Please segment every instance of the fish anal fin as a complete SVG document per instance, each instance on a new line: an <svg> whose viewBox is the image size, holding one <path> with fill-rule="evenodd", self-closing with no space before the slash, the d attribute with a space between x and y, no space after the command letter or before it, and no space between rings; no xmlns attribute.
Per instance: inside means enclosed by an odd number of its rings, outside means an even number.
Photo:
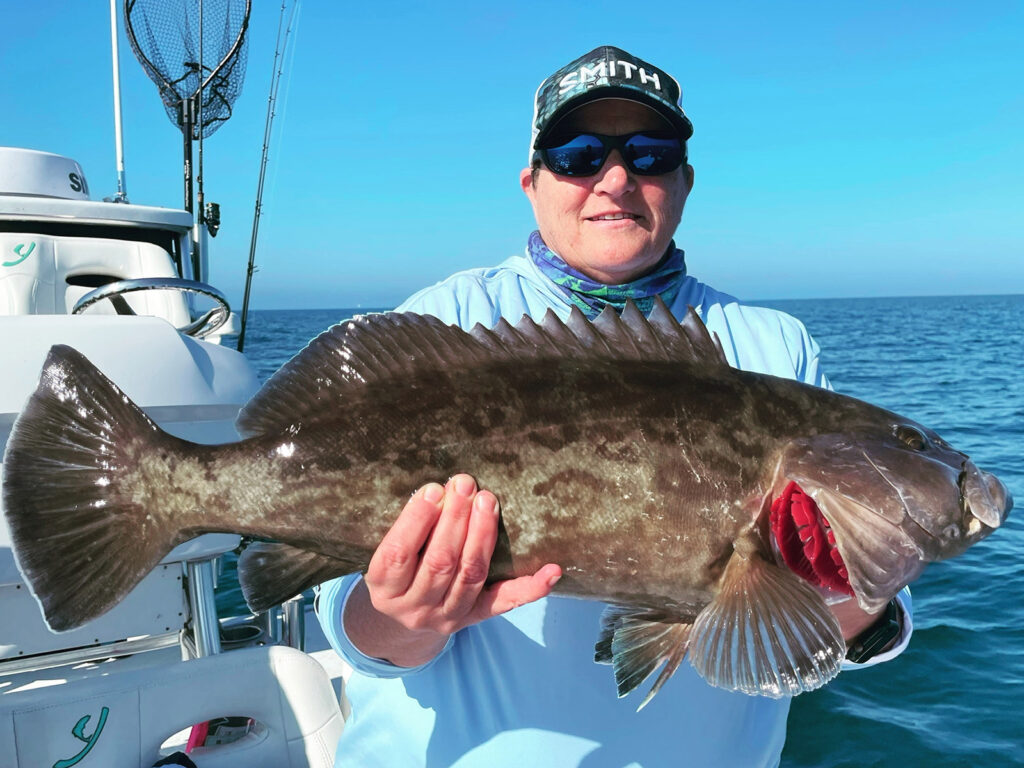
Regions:
<svg viewBox="0 0 1024 768"><path fill-rule="evenodd" d="M250 543L240 555L238 563L238 576L243 595L250 609L255 612L263 611L282 603L306 590L331 579L365 569L371 553L355 553L350 557L334 557L282 543L261 541Z"/></svg>
<svg viewBox="0 0 1024 768"><path fill-rule="evenodd" d="M675 672L686 653L691 626L674 617L644 609L615 606L609 606L603 614L599 639L595 646L595 662L612 664L619 698L624 697L639 686L661 665L665 665L654 685L639 705L638 710L646 706L668 678Z"/></svg>
<svg viewBox="0 0 1024 768"><path fill-rule="evenodd" d="M744 538L739 541L721 579L719 592L697 617L690 638L690 661L700 675L713 686L774 698L794 695L820 687L837 675L846 650L839 624L818 592L796 575L765 560L758 547Z"/></svg>

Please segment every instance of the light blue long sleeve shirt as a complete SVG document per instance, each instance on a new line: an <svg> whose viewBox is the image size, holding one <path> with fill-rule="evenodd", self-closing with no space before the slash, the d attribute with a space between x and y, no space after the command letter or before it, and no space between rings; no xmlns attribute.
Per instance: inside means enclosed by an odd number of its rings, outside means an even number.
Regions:
<svg viewBox="0 0 1024 768"><path fill-rule="evenodd" d="M355 669L346 689L353 710L338 747L336 766L511 768L610 768L776 766L784 743L789 702L711 688L685 662L644 710L636 712L643 691L618 700L611 668L592 661L603 604L555 596L543 599L455 633L437 658L418 668L403 668L363 655L348 639L341 622L345 600L360 576L350 576L323 584L318 599L320 620L331 644ZM718 334L730 364L741 369L795 379L819 386L830 386L819 368L817 346L800 322L780 311L745 305L688 276L670 310L680 319L692 305L711 331ZM501 316L514 323L526 313L539 322L549 307L566 319L572 304L525 256L515 256L496 267L461 272L413 296L398 309L431 315L469 330L478 322L491 328ZM869 665L893 658L905 648L912 628L909 593L902 593L903 634L893 649L870 660Z"/></svg>

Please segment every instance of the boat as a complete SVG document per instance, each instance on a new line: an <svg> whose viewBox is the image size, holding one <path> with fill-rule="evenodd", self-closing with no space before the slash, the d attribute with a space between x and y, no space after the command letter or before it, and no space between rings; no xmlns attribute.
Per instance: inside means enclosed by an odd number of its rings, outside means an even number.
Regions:
<svg viewBox="0 0 1024 768"><path fill-rule="evenodd" d="M173 765L317 767L332 766L345 715L344 680L349 670L325 639L302 596L261 615L218 617L214 595L219 563L240 544L236 535L206 534L175 548L116 609L72 632L52 633L18 570L6 524L0 516L0 762L5 768L147 767L166 759ZM5 371L0 381L0 447L5 447L18 414L37 383L44 358L53 344L67 344L83 352L166 431L199 443L236 441L235 416L260 385L247 357L227 344L238 323L222 293L209 284L205 259L194 259L197 223L190 211L93 199L85 172L74 159L34 149L0 147L0 323Z"/></svg>

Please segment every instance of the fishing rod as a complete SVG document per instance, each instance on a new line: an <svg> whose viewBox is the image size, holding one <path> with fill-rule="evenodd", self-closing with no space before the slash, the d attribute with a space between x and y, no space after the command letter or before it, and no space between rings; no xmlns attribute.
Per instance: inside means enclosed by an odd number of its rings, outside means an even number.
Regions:
<svg viewBox="0 0 1024 768"><path fill-rule="evenodd" d="M257 269L254 262L261 214L266 172L269 158L269 149L278 91L284 68L285 54L300 0L293 3L286 28L284 22L287 0L282 0L273 67L265 124L265 129L255 205L243 302L240 332L238 337L237 348L239 352L243 351L247 321L248 309L253 275ZM282 41L282 30L284 26L284 37Z"/></svg>

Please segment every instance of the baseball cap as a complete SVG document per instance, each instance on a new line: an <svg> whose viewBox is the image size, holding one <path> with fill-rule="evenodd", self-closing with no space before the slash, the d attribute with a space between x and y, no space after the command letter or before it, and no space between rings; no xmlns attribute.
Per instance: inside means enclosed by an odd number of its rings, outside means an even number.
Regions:
<svg viewBox="0 0 1024 768"><path fill-rule="evenodd" d="M685 142L692 136L693 128L681 105L681 89L678 82L668 73L615 46L601 46L565 65L543 81L536 92L530 149L530 161L534 150L546 137L554 125L568 112L591 101L612 98L633 100L652 108L667 119Z"/></svg>

